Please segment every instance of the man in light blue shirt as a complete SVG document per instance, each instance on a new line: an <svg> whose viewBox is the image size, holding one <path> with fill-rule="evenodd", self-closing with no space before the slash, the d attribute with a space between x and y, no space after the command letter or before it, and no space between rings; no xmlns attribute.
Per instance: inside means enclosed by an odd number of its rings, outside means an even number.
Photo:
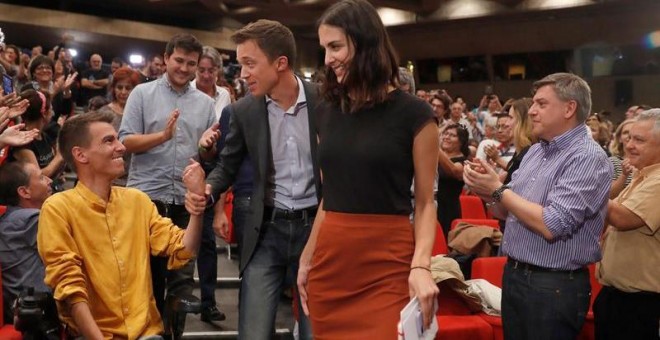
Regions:
<svg viewBox="0 0 660 340"><path fill-rule="evenodd" d="M190 80L195 73L202 51L202 44L191 34L177 34L168 42L164 56L166 65L166 73L160 78L154 81L139 85L132 91L127 101L119 133L119 137L126 147L127 151L133 153L127 182L127 186L139 189L149 195L161 215L172 219L177 226L186 226L190 217L183 204L186 190L182 180L182 172L191 159L199 155L206 159L214 150L199 147L198 140L216 140L218 136L214 102L210 97L190 86ZM176 271L167 271L166 264L167 258L159 258L153 257L151 263L155 298L161 315L167 320L164 314L165 282L167 282L168 295L191 294L193 286L194 261L190 261L187 265Z"/></svg>

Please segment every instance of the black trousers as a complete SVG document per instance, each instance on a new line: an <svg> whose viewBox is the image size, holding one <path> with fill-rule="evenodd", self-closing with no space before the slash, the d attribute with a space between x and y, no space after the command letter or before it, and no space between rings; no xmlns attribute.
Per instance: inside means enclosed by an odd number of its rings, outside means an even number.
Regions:
<svg viewBox="0 0 660 340"><path fill-rule="evenodd" d="M648 292L632 293L624 292L612 287L604 286L603 287L596 299L593 307L595 326L595 338L598 340L632 339L641 340L656 340L660 338L660 294Z"/></svg>

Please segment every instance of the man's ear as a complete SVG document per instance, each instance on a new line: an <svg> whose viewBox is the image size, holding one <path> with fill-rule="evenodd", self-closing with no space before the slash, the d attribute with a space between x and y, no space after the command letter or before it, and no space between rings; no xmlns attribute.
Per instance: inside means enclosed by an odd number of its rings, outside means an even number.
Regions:
<svg viewBox="0 0 660 340"><path fill-rule="evenodd" d="M564 116L567 119L569 119L573 117L577 114L577 103L575 100L571 100L567 102L566 109Z"/></svg>
<svg viewBox="0 0 660 340"><path fill-rule="evenodd" d="M31 198L31 194L29 188L26 186L19 186L17 189L18 196L24 199L28 200Z"/></svg>
<svg viewBox="0 0 660 340"><path fill-rule="evenodd" d="M277 70L280 71L286 71L288 68L289 70L289 65L288 58L285 56L279 56L277 60Z"/></svg>
<svg viewBox="0 0 660 340"><path fill-rule="evenodd" d="M89 160L84 150L79 146L74 146L71 151L72 151L72 155L74 160L82 164L86 164L90 161Z"/></svg>

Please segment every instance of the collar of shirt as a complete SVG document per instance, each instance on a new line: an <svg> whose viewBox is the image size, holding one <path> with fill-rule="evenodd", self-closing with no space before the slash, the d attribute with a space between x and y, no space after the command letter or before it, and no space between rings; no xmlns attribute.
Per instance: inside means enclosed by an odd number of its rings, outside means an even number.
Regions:
<svg viewBox="0 0 660 340"><path fill-rule="evenodd" d="M298 96L294 105L286 110L284 114L296 115L301 108L307 104L303 84L300 78L296 76L297 81L299 89ZM265 97L267 106L272 104L280 106L271 98L267 94Z"/></svg>
<svg viewBox="0 0 660 340"><path fill-rule="evenodd" d="M74 188L75 192L79 194L83 199L90 202L93 206L101 211L105 210L107 203L103 199L93 192L80 181L79 180Z"/></svg>
<svg viewBox="0 0 660 340"><path fill-rule="evenodd" d="M659 176L660 174L660 163L658 163L643 168L638 171L638 176L643 176L641 177L646 178L653 175L654 173L658 173Z"/></svg>
<svg viewBox="0 0 660 340"><path fill-rule="evenodd" d="M540 142L542 147L544 151L564 150L578 140L587 135L587 131L582 124L577 124L579 125L562 134L556 137L550 141L546 141L542 140Z"/></svg>
<svg viewBox="0 0 660 340"><path fill-rule="evenodd" d="M219 86L215 85L214 92L213 100L216 101L217 101L220 95L220 91L221 91ZM196 82L196 78L189 83L192 88L200 90L197 87Z"/></svg>
<svg viewBox="0 0 660 340"><path fill-rule="evenodd" d="M190 81L186 83L186 85L180 90L182 91L177 91L171 84L169 81L169 77L166 73L162 76L155 81L157 81L161 82L159 83L165 86L172 91L178 94L184 94L190 89L191 85L190 86Z"/></svg>

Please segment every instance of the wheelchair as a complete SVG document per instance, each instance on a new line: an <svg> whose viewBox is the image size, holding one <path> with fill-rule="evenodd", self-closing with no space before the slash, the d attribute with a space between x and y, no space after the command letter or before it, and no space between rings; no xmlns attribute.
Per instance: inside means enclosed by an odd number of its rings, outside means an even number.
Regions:
<svg viewBox="0 0 660 340"><path fill-rule="evenodd" d="M67 333L65 327L60 323L54 298L51 294L34 292L34 288L30 287L19 296L14 305L15 314L18 318L14 328L21 333L23 340L65 340L72 339ZM169 295L166 300L166 314L168 318L164 324L168 326L163 336L164 340L181 340L184 330L179 326L183 323L177 322L191 313L196 314L201 313L201 303L200 299L192 295L179 296Z"/></svg>

